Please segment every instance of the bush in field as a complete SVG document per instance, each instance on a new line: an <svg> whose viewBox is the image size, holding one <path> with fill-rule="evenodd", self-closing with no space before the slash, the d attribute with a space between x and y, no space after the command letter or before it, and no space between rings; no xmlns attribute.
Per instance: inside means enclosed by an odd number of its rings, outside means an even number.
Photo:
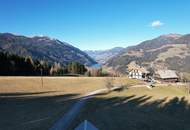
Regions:
<svg viewBox="0 0 190 130"><path fill-rule="evenodd" d="M105 82L105 87L109 90L111 90L114 86L114 79L111 77L110 77L106 79Z"/></svg>

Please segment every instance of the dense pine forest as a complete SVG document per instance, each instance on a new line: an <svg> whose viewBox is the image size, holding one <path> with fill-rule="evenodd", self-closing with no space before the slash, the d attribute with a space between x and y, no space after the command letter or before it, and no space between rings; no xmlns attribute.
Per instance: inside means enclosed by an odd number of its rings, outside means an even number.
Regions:
<svg viewBox="0 0 190 130"><path fill-rule="evenodd" d="M22 57L14 54L10 54L6 52L0 52L0 75L3 76L41 76L39 75L49 76L53 75L54 76L64 75L71 74L80 74L84 75L87 70L84 65L77 62L72 62L66 65L62 65L59 63L57 63L51 64L46 61L33 59L30 57Z"/></svg>

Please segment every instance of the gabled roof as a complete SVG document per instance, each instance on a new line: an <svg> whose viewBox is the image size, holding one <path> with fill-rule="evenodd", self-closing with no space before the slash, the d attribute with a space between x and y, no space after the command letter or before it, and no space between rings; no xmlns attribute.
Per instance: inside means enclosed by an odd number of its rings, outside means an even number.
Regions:
<svg viewBox="0 0 190 130"><path fill-rule="evenodd" d="M86 120L80 124L77 128L74 129L76 130L98 130L93 124Z"/></svg>
<svg viewBox="0 0 190 130"><path fill-rule="evenodd" d="M143 73L149 73L149 71L148 71L143 67L142 67L135 63L137 62L133 61L129 64L128 65L128 71L132 71L137 70Z"/></svg>
<svg viewBox="0 0 190 130"><path fill-rule="evenodd" d="M157 73L160 77L160 78L164 79L173 78L178 78L178 77L175 71L173 70L158 70Z"/></svg>

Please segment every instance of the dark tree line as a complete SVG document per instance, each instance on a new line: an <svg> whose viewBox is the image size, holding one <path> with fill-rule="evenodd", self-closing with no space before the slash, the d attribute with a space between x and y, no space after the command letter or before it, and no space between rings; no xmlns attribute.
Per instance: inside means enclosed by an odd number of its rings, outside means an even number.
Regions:
<svg viewBox="0 0 190 130"><path fill-rule="evenodd" d="M59 63L55 63L52 65L51 65L47 62L44 61L34 60L30 57L22 57L17 55L1 52L0 53L0 75L5 76L34 76L47 75L45 76L52 75L63 75L71 73L74 74L83 74L87 71L84 65L81 64L76 62L69 63L68 65L64 66L60 65Z"/></svg>
<svg viewBox="0 0 190 130"><path fill-rule="evenodd" d="M68 73L75 74L84 74L87 70L84 65L77 62L72 62L67 65L67 69Z"/></svg>
<svg viewBox="0 0 190 130"><path fill-rule="evenodd" d="M49 75L49 69L50 67L46 62L42 61L34 60L30 57L22 57L12 54L0 52L0 75L11 76L15 75L16 76L34 76L41 75L42 69L43 71L43 75Z"/></svg>
<svg viewBox="0 0 190 130"><path fill-rule="evenodd" d="M84 65L77 62L72 62L63 67L58 63L54 63L54 66L53 64L50 70L50 75L62 75L73 74L77 74L84 75L87 70L85 66Z"/></svg>

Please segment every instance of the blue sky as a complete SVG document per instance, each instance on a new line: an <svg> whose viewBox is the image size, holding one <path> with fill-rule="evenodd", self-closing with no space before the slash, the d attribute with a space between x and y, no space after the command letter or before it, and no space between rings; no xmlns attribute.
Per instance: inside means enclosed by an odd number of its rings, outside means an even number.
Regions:
<svg viewBox="0 0 190 130"><path fill-rule="evenodd" d="M189 27L190 23L190 0L0 0L0 32L9 32L17 34L29 36L40 35L45 35L65 41L83 50L89 50L106 49L118 46L126 47L128 46L137 44L142 41L156 37L163 34L174 33L178 33L183 34L190 33Z"/></svg>

